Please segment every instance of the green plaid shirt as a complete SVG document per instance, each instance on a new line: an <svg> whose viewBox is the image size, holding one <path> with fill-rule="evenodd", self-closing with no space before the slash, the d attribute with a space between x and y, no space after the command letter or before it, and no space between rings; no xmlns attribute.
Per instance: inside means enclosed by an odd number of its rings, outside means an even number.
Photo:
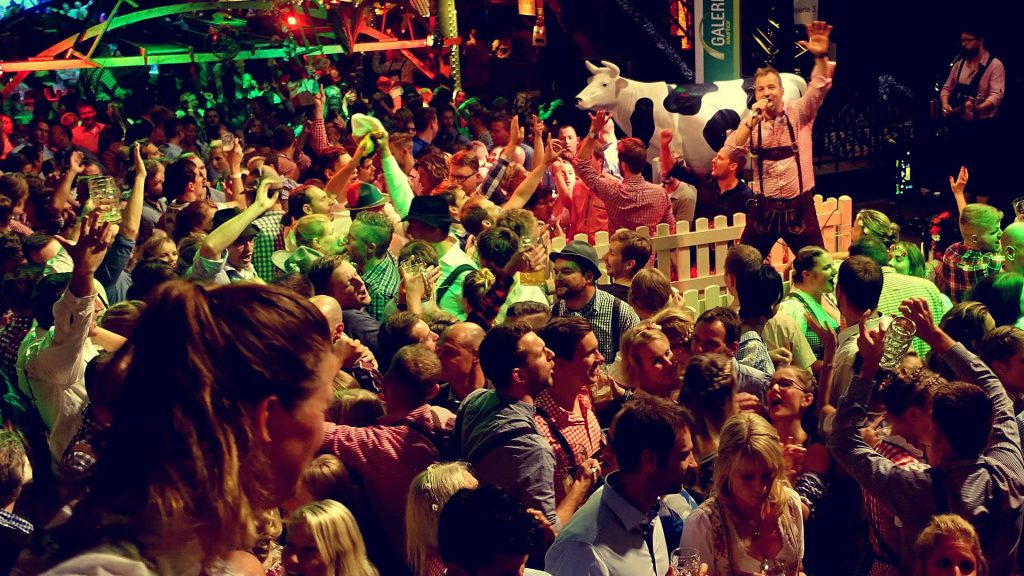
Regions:
<svg viewBox="0 0 1024 576"><path fill-rule="evenodd" d="M383 321L384 311L387 304L397 292L400 276L396 260L389 252L370 269L366 270L361 276L371 297L371 302L365 309L369 314L379 321Z"/></svg>
<svg viewBox="0 0 1024 576"><path fill-rule="evenodd" d="M275 270L271 257L275 251L284 249L283 228L281 222L284 211L268 211L254 221L253 225L260 231L254 240L253 264L259 277L265 282L270 283L279 272Z"/></svg>

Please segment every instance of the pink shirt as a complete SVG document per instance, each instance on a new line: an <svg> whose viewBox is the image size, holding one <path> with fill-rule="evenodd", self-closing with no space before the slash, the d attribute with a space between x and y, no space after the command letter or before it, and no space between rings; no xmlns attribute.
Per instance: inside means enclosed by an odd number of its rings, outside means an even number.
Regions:
<svg viewBox="0 0 1024 576"><path fill-rule="evenodd" d="M438 453L433 441L402 422L411 421L423 429L435 432L435 422L430 406L424 405L410 412L389 414L380 418L376 425L367 427L341 426L325 422L321 451L335 454L348 469L356 472L362 481L374 510L388 536L392 549L397 553L404 553L404 516L408 489L414 477L438 460ZM439 423L446 428L453 427L455 416L449 412L439 410Z"/></svg>
<svg viewBox="0 0 1024 576"><path fill-rule="evenodd" d="M88 150L94 154L99 154L99 135L106 126L102 123L96 122L91 130L81 125L75 126L72 130L72 140L74 144L82 147Z"/></svg>
<svg viewBox="0 0 1024 576"><path fill-rule="evenodd" d="M832 86L832 79L820 74L814 74L805 93L797 100L784 107L785 116L781 114L772 120L765 118L753 131L748 145L751 149L790 146L792 142L786 120L787 115L798 143L800 170L798 174L796 156L776 161L763 160L763 184L759 173L757 157L753 157L750 164L753 171L752 191L770 198L793 198L815 187L812 142L813 122L825 96ZM735 146L735 132L727 138L727 144ZM802 175L802 190L799 182Z"/></svg>
<svg viewBox="0 0 1024 576"><path fill-rule="evenodd" d="M979 83L977 94L980 102L991 101L994 105L993 109L970 113L965 110L960 114L964 120L993 118L998 112L998 108L1004 95L1005 85L1005 70L1001 61L991 56L989 52L982 51L978 60L973 62L965 61L961 69L961 62L955 62L940 93L949 97L957 83L970 84L978 70L981 61L985 59L988 63Z"/></svg>

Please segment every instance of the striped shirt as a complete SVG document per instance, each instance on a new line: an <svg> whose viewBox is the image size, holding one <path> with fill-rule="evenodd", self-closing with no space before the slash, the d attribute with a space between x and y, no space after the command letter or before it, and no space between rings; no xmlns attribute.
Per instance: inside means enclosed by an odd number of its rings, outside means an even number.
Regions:
<svg viewBox="0 0 1024 576"><path fill-rule="evenodd" d="M936 285L926 279L897 273L891 266L883 266L883 287L877 307L878 312L885 315L894 316L899 316L899 307L905 299L916 297L922 297L926 299L933 316L934 321L937 326L944 315L952 306L950 299L940 292ZM915 337L912 347L922 359L931 348L919 338Z"/></svg>
<svg viewBox="0 0 1024 576"><path fill-rule="evenodd" d="M901 555L905 573L913 573L913 541L935 514L955 513L965 518L978 530L992 576L1008 576L1012 573L1021 534L1024 505L1024 460L1012 404L999 378L976 356L959 343L940 357L954 372L958 380L975 383L985 391L993 406L993 427L987 446L977 458L947 461L926 471L901 468L866 445L859 430L867 416L867 409L874 382L857 377L839 403L835 430L829 441L832 455L862 488L901 519Z"/></svg>
<svg viewBox="0 0 1024 576"><path fill-rule="evenodd" d="M900 576L900 537L899 526L894 513L865 491L865 506L870 526L869 538L873 551L874 561L871 566L869 576ZM904 469L924 470L928 466L922 462L923 454L899 436L889 436L879 442L875 449L878 453L891 461L898 467Z"/></svg>

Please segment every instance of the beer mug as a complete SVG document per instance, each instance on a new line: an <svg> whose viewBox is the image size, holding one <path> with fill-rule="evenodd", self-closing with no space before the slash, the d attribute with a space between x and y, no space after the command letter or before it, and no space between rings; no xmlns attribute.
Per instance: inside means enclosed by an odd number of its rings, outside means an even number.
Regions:
<svg viewBox="0 0 1024 576"><path fill-rule="evenodd" d="M671 564L675 572L678 576L698 576L701 564L701 558L698 550L690 548L676 548L671 554Z"/></svg>
<svg viewBox="0 0 1024 576"><path fill-rule="evenodd" d="M545 285L547 277L547 266L545 265L539 269L527 272L520 272L520 284L526 286L541 286ZM520 239L520 250L526 251L535 245L541 245L544 241L539 237L529 236L525 236Z"/></svg>
<svg viewBox="0 0 1024 576"><path fill-rule="evenodd" d="M912 321L904 317L894 318L884 336L883 345L883 355L879 363L879 367L888 371L893 371L897 368L909 349L916 333L916 326Z"/></svg>
<svg viewBox="0 0 1024 576"><path fill-rule="evenodd" d="M89 194L94 210L99 212L101 221L116 223L120 222L121 218L120 204L121 200L121 193L114 179L109 176L96 176L88 179L88 186Z"/></svg>

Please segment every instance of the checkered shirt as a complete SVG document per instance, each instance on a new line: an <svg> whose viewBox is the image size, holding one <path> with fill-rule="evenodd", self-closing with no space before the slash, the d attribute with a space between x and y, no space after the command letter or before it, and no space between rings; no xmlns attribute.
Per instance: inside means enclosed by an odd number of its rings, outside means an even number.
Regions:
<svg viewBox="0 0 1024 576"><path fill-rule="evenodd" d="M618 350L621 335L631 328L639 324L640 320L633 308L625 302L620 301L619 314L618 333L612 334L612 317L615 299L613 295L602 290L595 290L595 295L588 304L579 310L573 311L569 310L564 300L560 300L552 309L552 315L556 317L579 316L587 319L590 323L593 331L598 340L601 354L609 362L613 360Z"/></svg>
<svg viewBox="0 0 1024 576"><path fill-rule="evenodd" d="M869 576L900 576L900 557L888 558L895 561L895 565L880 561L879 558L885 558L892 553L899 554L901 549L900 530L896 523L896 518L892 511L864 491L865 505L868 521L875 527L869 531L869 538L875 560L870 568ZM926 469L927 465L919 461L901 436L894 436L882 439L874 450L901 468L909 468Z"/></svg>
<svg viewBox="0 0 1024 576"><path fill-rule="evenodd" d="M396 293L400 279L400 276L396 259L388 252L377 264L365 272L362 277L371 298L371 302L365 309L369 314L379 321L383 322L384 311L387 304Z"/></svg>
<svg viewBox="0 0 1024 576"><path fill-rule="evenodd" d="M285 213L281 211L268 211L254 221L253 225L260 231L254 240L253 264L259 277L265 282L270 283L277 274L271 258L275 251L284 249L283 227L280 219Z"/></svg>
<svg viewBox="0 0 1024 576"><path fill-rule="evenodd" d="M759 334L756 331L750 330L742 334L739 341L739 348L736 354L736 358L739 363L755 368L769 374L774 374L775 368L768 351L767 347Z"/></svg>
<svg viewBox="0 0 1024 576"><path fill-rule="evenodd" d="M665 223L674 229L675 221L670 199L664 188L647 182L639 175L626 176L621 182L598 174L590 161L578 158L574 165L579 178L604 202L608 217L609 231L613 232L621 228L632 230L645 225L653 232L658 224Z"/></svg>
<svg viewBox="0 0 1024 576"><path fill-rule="evenodd" d="M560 407L554 400L549 390L544 390L536 398L535 405L548 415L556 428L560 431L572 450L572 464L580 465L600 450L605 441L600 425L594 413L590 398L587 393L581 393L578 397L581 415L577 415ZM544 417L534 414L534 421L540 434L546 438L551 446L555 457L554 484L556 503L561 502L566 495L566 483L570 480L569 475L570 460Z"/></svg>
<svg viewBox="0 0 1024 576"><path fill-rule="evenodd" d="M976 284L988 276L999 272L1002 267L1002 262L994 252L981 252L968 248L962 241L949 246L943 256L941 265L936 274L936 283L943 292L951 299L954 304L964 301Z"/></svg>
<svg viewBox="0 0 1024 576"><path fill-rule="evenodd" d="M939 291L935 284L926 279L897 273L892 267L883 266L883 287L877 308L880 313L891 316L899 316L899 305L905 300L912 297L924 297L928 302L935 324L938 325L944 315L951 307L951 301ZM915 337L912 346L922 359L931 348L919 338Z"/></svg>
<svg viewBox="0 0 1024 576"><path fill-rule="evenodd" d="M17 383L16 363L20 346L22 341L32 328L33 319L32 315L25 316L13 315L6 326L0 329L0 368L7 376L8 382Z"/></svg>

